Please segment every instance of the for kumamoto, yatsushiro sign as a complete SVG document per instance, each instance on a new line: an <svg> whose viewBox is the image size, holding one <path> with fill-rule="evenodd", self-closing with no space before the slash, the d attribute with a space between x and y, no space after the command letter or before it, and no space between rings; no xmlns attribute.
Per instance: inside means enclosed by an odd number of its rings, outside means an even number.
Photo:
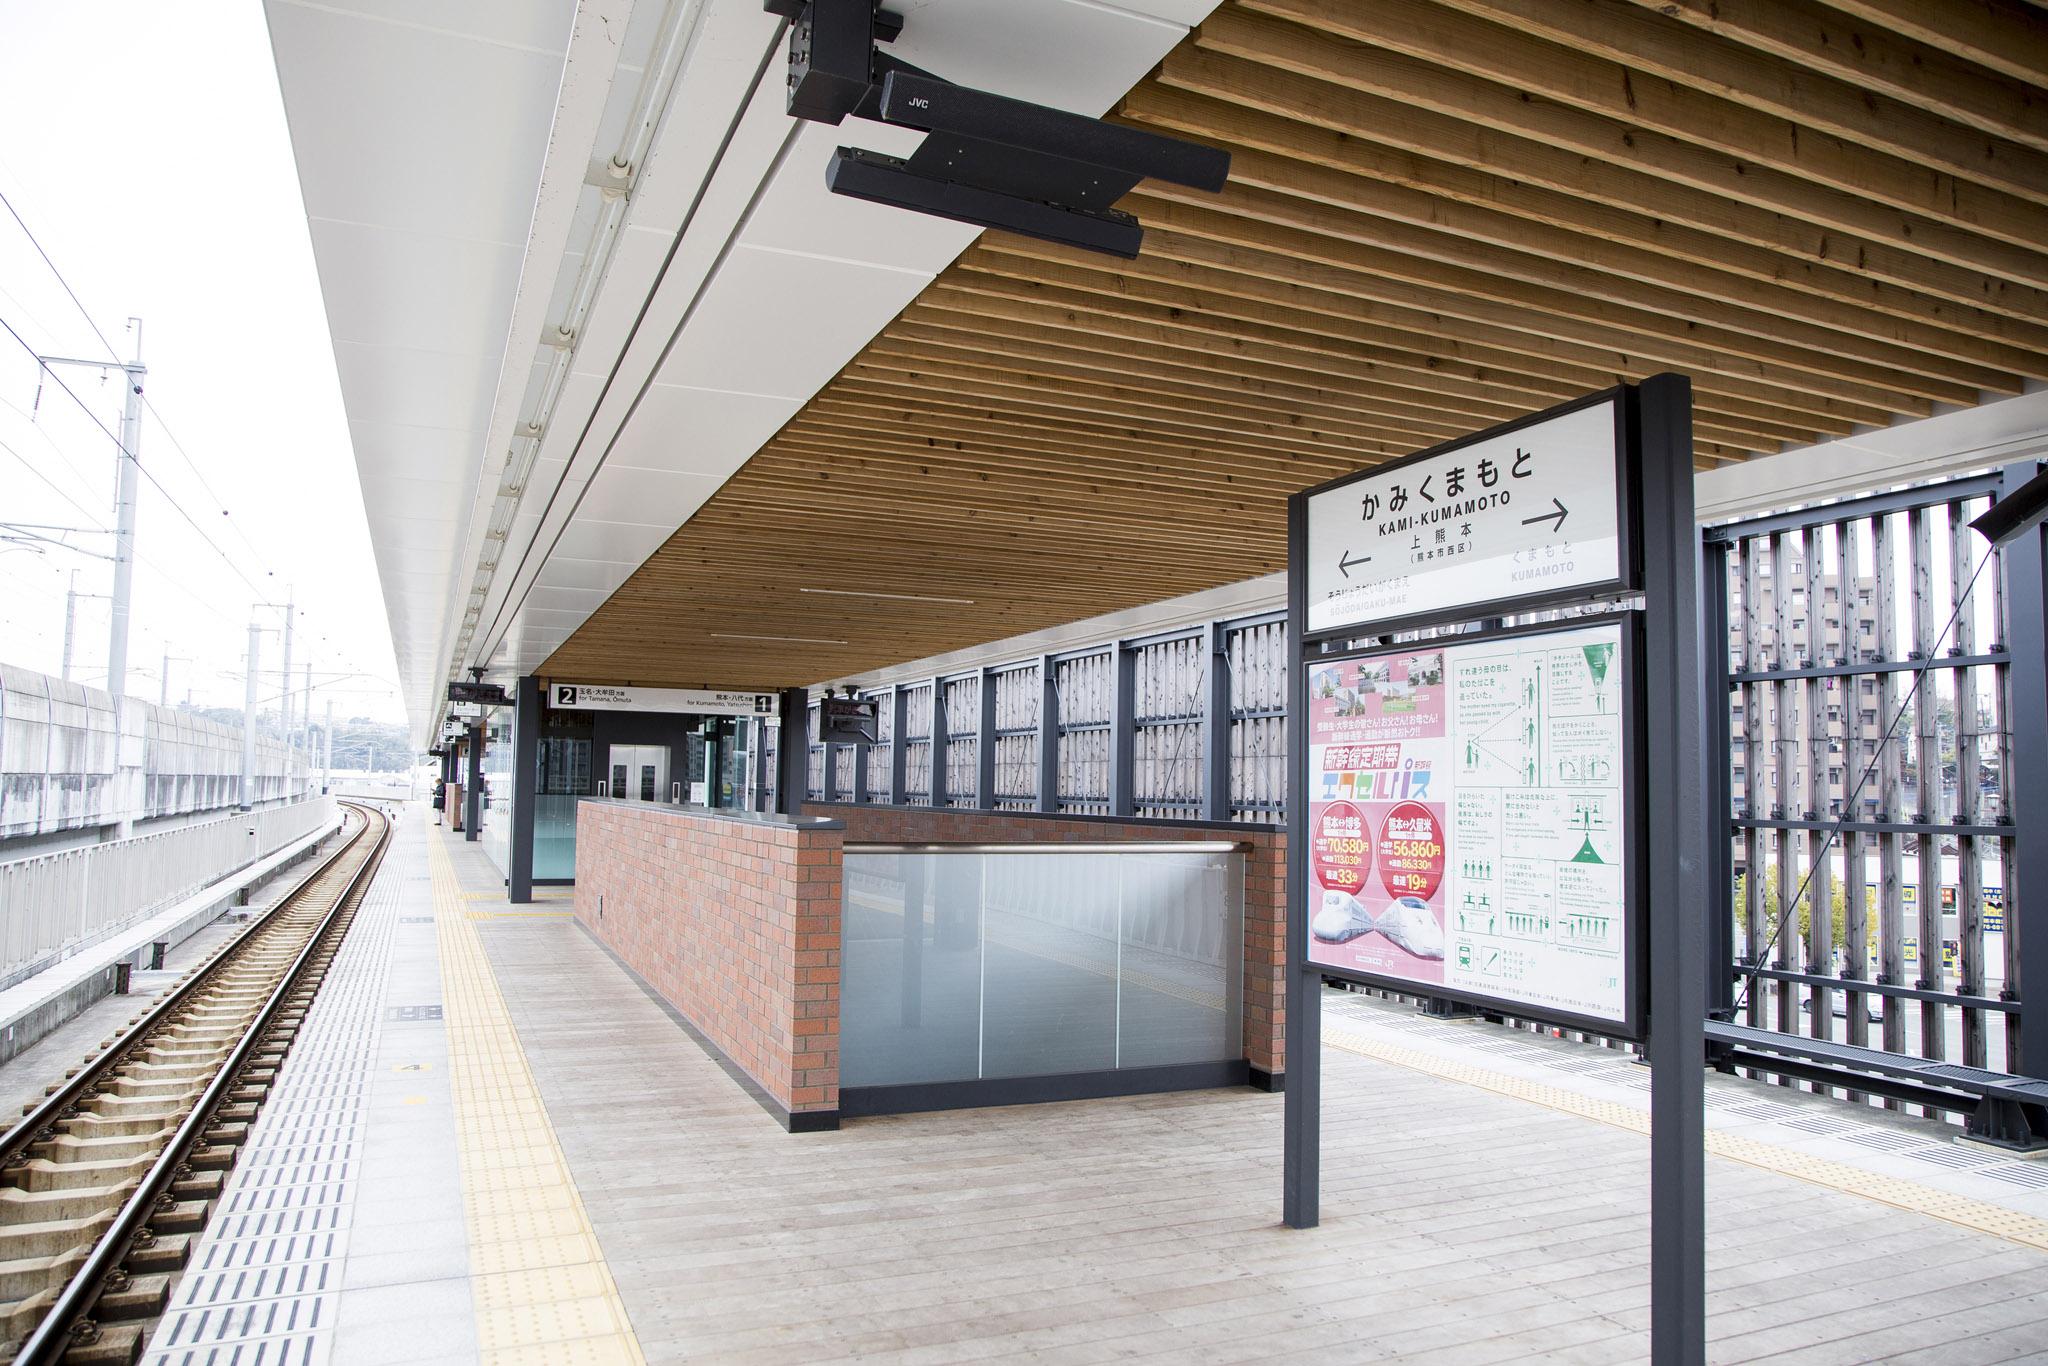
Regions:
<svg viewBox="0 0 2048 1366"><path fill-rule="evenodd" d="M1312 495L1307 503L1306 628L1310 635L1352 626L1380 626L1450 613L1474 604L1553 600L1619 585L1626 576L1628 549L1624 541L1621 403L1611 397L1370 470Z"/></svg>

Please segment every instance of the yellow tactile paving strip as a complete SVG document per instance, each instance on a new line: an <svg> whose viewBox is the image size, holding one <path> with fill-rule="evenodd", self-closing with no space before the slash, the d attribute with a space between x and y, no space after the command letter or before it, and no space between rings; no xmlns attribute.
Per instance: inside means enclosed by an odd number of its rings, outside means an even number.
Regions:
<svg viewBox="0 0 2048 1366"><path fill-rule="evenodd" d="M1903 1179L1875 1173L1819 1156L1708 1128L1705 1135L1707 1153L2048 1251L2048 1221ZM1345 1027L1325 1017L1324 1042L1347 1051L1647 1135L1650 1130L1650 1114L1633 1106L1606 1101L1389 1042Z"/></svg>
<svg viewBox="0 0 2048 1366"><path fill-rule="evenodd" d="M451 861L438 841L430 841L430 866L454 1115L468 1229L477 1337L484 1366L637 1366L645 1360L560 1148L476 931Z"/></svg>

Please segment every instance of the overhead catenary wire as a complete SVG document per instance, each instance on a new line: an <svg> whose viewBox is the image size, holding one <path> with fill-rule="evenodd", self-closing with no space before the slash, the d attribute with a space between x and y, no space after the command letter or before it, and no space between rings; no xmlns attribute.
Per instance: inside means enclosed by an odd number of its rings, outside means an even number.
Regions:
<svg viewBox="0 0 2048 1366"><path fill-rule="evenodd" d="M16 207L4 192L0 190L0 205L5 207L30 244L116 365L125 365L118 352ZM160 432L197 480L201 488L229 521L237 536L262 565L263 556L232 517L223 499L219 496L146 393L142 397L144 407L156 420Z"/></svg>
<svg viewBox="0 0 2048 1366"><path fill-rule="evenodd" d="M137 469L227 566L259 597L263 591L226 552L149 469L134 454L63 378L5 318L0 318L0 327L34 359L41 370L108 438L124 456L134 461Z"/></svg>

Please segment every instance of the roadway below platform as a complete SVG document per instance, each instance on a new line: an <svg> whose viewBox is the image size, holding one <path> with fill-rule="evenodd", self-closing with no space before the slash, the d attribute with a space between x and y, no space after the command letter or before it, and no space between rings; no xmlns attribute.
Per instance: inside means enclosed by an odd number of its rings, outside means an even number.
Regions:
<svg viewBox="0 0 2048 1366"><path fill-rule="evenodd" d="M1636 1362L1648 1349L1646 1073L1621 1054L1480 1024L1436 1021L1374 999L1334 992L1325 999L1324 1220L1318 1231L1279 1227L1281 1099L1247 1089L853 1120L834 1133L788 1135L573 923L564 891L512 908L481 851L431 824L413 807L351 939L358 958L314 1012L242 1161L147 1360L201 1366L287 1332L315 1359L350 1366L419 1360L812 1362L860 1356L886 1360ZM1991 1362L2022 1360L2048 1342L2048 1167L1952 1143L1954 1127L1732 1078L1709 1077L1710 1360ZM248 1278L262 1238L289 1277ZM285 1250L281 1209L320 1236ZM296 1150L262 1147L289 1132Z"/></svg>

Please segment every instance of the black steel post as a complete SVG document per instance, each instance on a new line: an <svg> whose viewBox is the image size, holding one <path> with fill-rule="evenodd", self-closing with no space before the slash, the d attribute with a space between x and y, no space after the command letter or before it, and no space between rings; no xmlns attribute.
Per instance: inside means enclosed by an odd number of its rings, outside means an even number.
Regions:
<svg viewBox="0 0 2048 1366"><path fill-rule="evenodd" d="M1231 682L1228 657L1228 633L1223 623L1213 622L1205 628L1204 649L1207 672L1202 728L1203 746L1202 813L1205 820L1217 823L1229 823L1232 808L1230 787L1231 765Z"/></svg>
<svg viewBox="0 0 2048 1366"><path fill-rule="evenodd" d="M534 839L539 770L539 731L541 723L541 696L539 679L529 676L519 678L515 685L510 839L508 849L508 902L521 905L532 901Z"/></svg>
<svg viewBox="0 0 2048 1366"><path fill-rule="evenodd" d="M976 808L992 811L996 806L997 738L996 671L984 665L979 674Z"/></svg>
<svg viewBox="0 0 2048 1366"><path fill-rule="evenodd" d="M1641 514L1644 598L1644 753L1638 775L1646 780L1643 886L1648 898L1650 1014L1648 1054L1653 1070L1651 1105L1651 1359L1659 1366L1697 1366L1705 1357L1704 1036L1708 918L1719 897L1709 894L1711 859L1698 563L1700 542L1694 512L1690 382L1683 376L1661 375L1645 380L1631 396Z"/></svg>
<svg viewBox="0 0 2048 1366"><path fill-rule="evenodd" d="M1134 655L1121 639L1111 644L1112 700L1110 722L1108 791L1109 815L1130 817L1135 811L1133 778L1136 722L1134 707Z"/></svg>
<svg viewBox="0 0 2048 1366"><path fill-rule="evenodd" d="M907 764L906 726L907 716L907 694L900 684L892 688L890 700L892 723L889 786L888 801L892 804L904 804Z"/></svg>
<svg viewBox="0 0 2048 1366"><path fill-rule="evenodd" d="M2017 1071L2032 1077L2048 1077L2048 910L2035 924L2033 905L2048 906L2048 672L2048 554L2044 554L2043 526L2019 533L2002 548L2006 618L2005 641L2012 663L2008 670L2012 771L2004 776L2015 832L2013 885L2004 891L2007 934L2015 937L2015 954L2004 990L2023 1005L2016 1022L2008 1020L2018 1037ZM2040 472L2035 461L2024 461L2005 468L2003 493L2009 495Z"/></svg>
<svg viewBox="0 0 2048 1366"><path fill-rule="evenodd" d="M1038 718L1038 775L1036 787L1036 810L1048 813L1058 811L1058 762L1059 706L1056 663L1051 655L1040 655L1041 701Z"/></svg>
<svg viewBox="0 0 2048 1366"><path fill-rule="evenodd" d="M778 738L778 769L776 779L776 812L789 816L800 815L808 787L808 690L803 688L784 689L780 695L780 732Z"/></svg>
<svg viewBox="0 0 2048 1366"><path fill-rule="evenodd" d="M472 842L479 840L482 809L482 760L488 724L480 721L469 727L467 779L464 789L464 833L465 841Z"/></svg>
<svg viewBox="0 0 2048 1366"><path fill-rule="evenodd" d="M1286 726L1289 799L1286 804L1286 919L1283 1209L1284 1223L1293 1228L1313 1228L1320 1223L1320 1095L1321 1073L1320 977L1308 959L1306 861L1307 802L1301 792L1307 748L1307 662L1310 648L1301 644L1305 623L1307 498L1297 493L1289 503L1288 640L1292 655L1288 672Z"/></svg>
<svg viewBox="0 0 2048 1366"><path fill-rule="evenodd" d="M1706 950L1707 1010L1714 1019L1732 1019L1735 1004L1733 905L1732 746L1730 657L1729 653L1728 544L1716 541L1703 546L1700 577L1701 633L1707 689L1704 705L1708 789L1707 810L1714 834L1708 853L1711 913Z"/></svg>
<svg viewBox="0 0 2048 1366"><path fill-rule="evenodd" d="M767 751L766 736L768 727L764 718L754 718L749 723L752 727L749 761L753 776L749 806L750 811L760 813L766 811L769 780L766 757Z"/></svg>
<svg viewBox="0 0 2048 1366"><path fill-rule="evenodd" d="M931 701L931 718L929 732L930 759L928 789L930 804L933 809L943 809L949 805L950 795L946 768L949 737L945 700L945 679L934 678L930 681Z"/></svg>

